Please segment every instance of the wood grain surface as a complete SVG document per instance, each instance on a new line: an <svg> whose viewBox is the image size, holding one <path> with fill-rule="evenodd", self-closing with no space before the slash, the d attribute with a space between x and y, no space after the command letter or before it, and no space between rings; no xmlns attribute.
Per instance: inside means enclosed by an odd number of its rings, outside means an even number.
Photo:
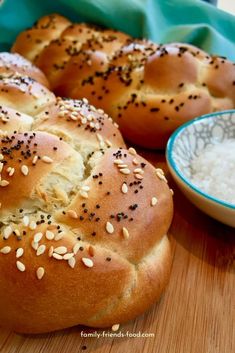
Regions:
<svg viewBox="0 0 235 353"><path fill-rule="evenodd" d="M170 281L166 291L160 301L142 316L120 328L120 332L125 335L128 331L132 334L152 334L152 337L107 337L101 338L91 337L87 338L81 337L81 331L86 328L78 327L54 333L34 336L28 335L19 335L0 328L0 353L76 353L80 352L111 353L235 353L235 230L217 222L203 214L187 201L170 178L169 182L175 193L175 215L170 231L170 236L174 257ZM166 170L165 160L162 154L138 151L146 158L155 165L161 166ZM98 331L101 335L103 331Z"/></svg>

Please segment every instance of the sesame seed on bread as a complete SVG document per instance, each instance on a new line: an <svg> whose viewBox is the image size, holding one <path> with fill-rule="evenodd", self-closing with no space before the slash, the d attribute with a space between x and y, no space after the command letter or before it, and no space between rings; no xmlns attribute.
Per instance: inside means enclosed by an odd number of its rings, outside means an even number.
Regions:
<svg viewBox="0 0 235 353"><path fill-rule="evenodd" d="M171 254L169 241L166 235L172 219L173 208L172 195L162 170L154 168L151 164L137 154L134 148L127 149L116 124L102 109L97 109L86 100L54 99L47 104L39 105L39 114L24 114L25 107L20 104L21 112L2 105L0 109L0 256L0 315L1 325L17 332L28 333L48 332L80 324L95 327L117 327L121 323L132 319L146 310L159 298L169 279L171 263Z"/></svg>
<svg viewBox="0 0 235 353"><path fill-rule="evenodd" d="M189 44L175 43L159 45L147 40L134 39L123 33L86 24L73 24L64 17L55 14L43 17L31 28L21 33L12 47L12 52L18 52L36 64L46 75L54 92L58 95L76 99L86 97L97 107L104 109L119 125L124 137L132 143L149 148L164 148L170 135L178 126L191 119L210 112L235 108L235 65L226 58L210 55Z"/></svg>
<svg viewBox="0 0 235 353"><path fill-rule="evenodd" d="M0 76L7 77L8 77L17 72L17 73L31 77L31 78L40 83L44 86L49 87L49 83L46 77L40 69L39 69L29 61L23 58L21 55L8 53L9 52L1 52L0 55Z"/></svg>
<svg viewBox="0 0 235 353"><path fill-rule="evenodd" d="M147 310L160 296L168 282L171 264L171 252L167 232L171 222L173 210L172 193L162 170L157 169L137 154L134 148L127 149L116 123L101 109L97 109L85 98L78 100L56 97L40 81L44 74L34 76L34 67L18 56L4 55L5 64L9 60L9 67L0 77L0 277L0 315L1 325L17 332L28 333L48 332L80 324L95 327L119 327L120 323L130 320Z"/></svg>

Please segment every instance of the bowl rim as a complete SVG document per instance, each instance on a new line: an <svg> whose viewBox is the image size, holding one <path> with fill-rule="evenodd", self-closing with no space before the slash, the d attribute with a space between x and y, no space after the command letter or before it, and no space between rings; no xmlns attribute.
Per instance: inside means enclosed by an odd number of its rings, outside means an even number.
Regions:
<svg viewBox="0 0 235 353"><path fill-rule="evenodd" d="M191 189L196 193L205 198L208 199L213 202L220 205L232 210L235 210L235 205L232 204L225 201L221 200L202 191L197 187L192 184L189 179L186 178L179 170L176 164L172 155L173 153L174 144L176 140L183 130L189 126L198 122L199 121L207 119L215 116L228 114L230 113L234 113L235 115L235 109L232 109L228 110L217 112L206 114L195 118L190 120L182 125L174 131L174 132L169 139L167 143L166 150L166 157L167 161L172 168L175 173L181 180L184 183Z"/></svg>

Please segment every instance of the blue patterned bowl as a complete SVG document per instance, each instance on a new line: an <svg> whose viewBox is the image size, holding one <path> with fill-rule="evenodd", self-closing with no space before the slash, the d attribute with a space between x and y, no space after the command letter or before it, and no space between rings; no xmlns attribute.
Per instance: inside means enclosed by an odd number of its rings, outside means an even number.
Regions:
<svg viewBox="0 0 235 353"><path fill-rule="evenodd" d="M230 110L206 115L192 120L183 125L175 131L168 141L166 152L167 163L171 174L181 190L190 201L205 213L225 224L235 227L235 205L225 202L210 195L201 190L190 181L191 169L191 160L209 145L217 143L227 139L235 139L235 110Z"/></svg>

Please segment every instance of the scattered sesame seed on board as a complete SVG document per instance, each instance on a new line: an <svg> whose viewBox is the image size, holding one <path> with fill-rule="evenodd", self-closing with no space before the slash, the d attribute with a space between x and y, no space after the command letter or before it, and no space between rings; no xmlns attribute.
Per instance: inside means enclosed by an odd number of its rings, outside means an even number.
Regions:
<svg viewBox="0 0 235 353"><path fill-rule="evenodd" d="M88 258L83 257L82 259L82 263L83 262L85 266L90 268L93 267L94 264L92 260Z"/></svg>
<svg viewBox="0 0 235 353"><path fill-rule="evenodd" d="M112 327L112 331L114 331L114 332L119 330L120 326L120 324L114 324Z"/></svg>
<svg viewBox="0 0 235 353"><path fill-rule="evenodd" d="M36 272L36 277L37 275L38 280L41 280L43 277L45 273L45 271L43 267L39 267Z"/></svg>
<svg viewBox="0 0 235 353"><path fill-rule="evenodd" d="M0 253L5 254L7 254L11 252L11 247L10 246L6 246L0 249Z"/></svg>
<svg viewBox="0 0 235 353"><path fill-rule="evenodd" d="M114 228L112 224L109 222L107 222L106 225L106 231L110 234L112 234L114 232Z"/></svg>
<svg viewBox="0 0 235 353"><path fill-rule="evenodd" d="M151 206L155 206L158 202L158 199L156 197L152 197L151 202Z"/></svg>
<svg viewBox="0 0 235 353"><path fill-rule="evenodd" d="M25 265L20 261L17 261L16 264L18 270L22 272L24 272L26 269Z"/></svg>

